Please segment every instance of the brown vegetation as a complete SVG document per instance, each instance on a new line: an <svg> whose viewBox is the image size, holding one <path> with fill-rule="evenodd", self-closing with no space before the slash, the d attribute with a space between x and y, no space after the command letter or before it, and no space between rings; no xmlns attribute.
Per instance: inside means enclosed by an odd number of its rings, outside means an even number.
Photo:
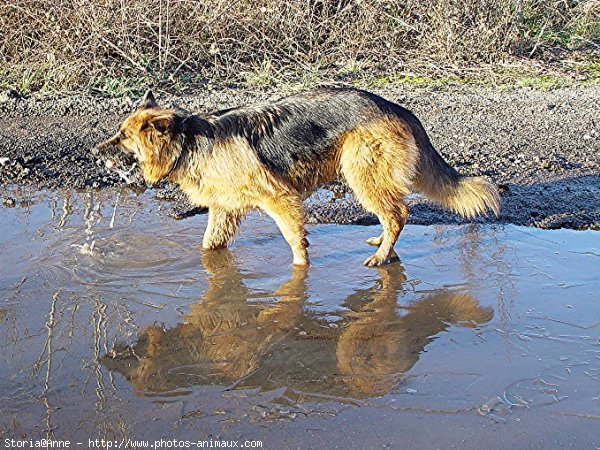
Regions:
<svg viewBox="0 0 600 450"><path fill-rule="evenodd" d="M466 69L505 62L514 58L546 58L566 50L581 49L589 53L597 52L600 35L600 0L236 0L4 0L0 7L0 85L23 91L88 89L117 96L145 84L168 83L174 87L211 80L266 85L282 79L309 82L314 79L353 79L359 74L439 74L439 68Z"/></svg>

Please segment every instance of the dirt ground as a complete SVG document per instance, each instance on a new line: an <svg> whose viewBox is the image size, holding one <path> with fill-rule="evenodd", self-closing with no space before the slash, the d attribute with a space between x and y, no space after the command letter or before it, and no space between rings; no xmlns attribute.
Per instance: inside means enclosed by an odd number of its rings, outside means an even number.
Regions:
<svg viewBox="0 0 600 450"><path fill-rule="evenodd" d="M600 85L566 87L550 91L520 88L505 91L488 87L420 88L397 86L373 91L412 110L423 122L437 148L450 163L465 175L483 175L496 182L502 192L503 208L500 218L483 218L478 221L489 223L508 223L546 228L600 229L600 110L598 106ZM124 116L134 109L137 98L105 99L81 96L58 98L22 98L11 92L0 92L0 184L30 185L39 188L99 189L125 184L116 173L109 173L88 151L95 144L113 133ZM334 183L306 203L307 222L315 223L369 224L378 222L375 217L363 211L341 183ZM192 96L158 95L160 103L175 105L197 112L259 102L285 95L281 92L253 92L229 89L198 93ZM419 196L410 199L410 222L418 224L461 223L459 218L432 205ZM177 219L202 212L187 203L180 192L171 186L162 186L155 194L160 198L176 199L176 206L168 212ZM1 193L4 206L12 206L15 200Z"/></svg>

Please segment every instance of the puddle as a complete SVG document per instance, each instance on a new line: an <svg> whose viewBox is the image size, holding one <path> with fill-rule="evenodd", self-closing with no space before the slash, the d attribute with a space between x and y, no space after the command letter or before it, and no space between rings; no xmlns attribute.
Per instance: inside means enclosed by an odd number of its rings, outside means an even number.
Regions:
<svg viewBox="0 0 600 450"><path fill-rule="evenodd" d="M325 443L371 448L402 441L414 447L460 443L465 447L491 447L517 443L542 431L550 446L576 438L579 446L597 446L600 405L600 233L588 231L547 231L518 227L460 226L406 227L397 247L401 262L378 269L367 269L360 264L372 249L363 242L378 231L377 227L310 225L310 269L292 269L290 251L270 219L255 213L245 222L231 250L203 254L199 248L206 219L204 215L176 222L162 214L152 195L121 192L115 209L118 191L35 193L9 188L18 205L0 209L0 437L57 438L78 440L175 437L196 439L200 437L264 439L264 448Z"/></svg>

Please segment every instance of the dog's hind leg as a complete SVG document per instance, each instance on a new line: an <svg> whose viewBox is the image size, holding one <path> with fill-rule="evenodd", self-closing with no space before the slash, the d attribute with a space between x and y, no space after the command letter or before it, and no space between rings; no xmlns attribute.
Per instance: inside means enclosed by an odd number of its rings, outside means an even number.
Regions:
<svg viewBox="0 0 600 450"><path fill-rule="evenodd" d="M397 240L405 224L409 212L407 206L401 203L397 208L392 211L374 211L377 215L383 227L381 242L377 251L365 260L364 264L368 266L378 266L387 263L395 254L393 247Z"/></svg>
<svg viewBox="0 0 600 450"><path fill-rule="evenodd" d="M209 207L208 224L204 236L202 246L205 249L211 249L224 248L229 244L235 233L240 223L246 212L239 210L227 210L216 207Z"/></svg>
<svg viewBox="0 0 600 450"><path fill-rule="evenodd" d="M375 253L363 262L368 266L377 266L386 263L395 255L393 247L406 222L409 212L403 198L410 192L410 182L414 165L414 140L409 132L386 122L374 124L354 131L347 136L343 144L340 161L341 171L347 182L361 204L366 210L376 214L383 228L381 236L368 239L367 243L379 247Z"/></svg>
<svg viewBox="0 0 600 450"><path fill-rule="evenodd" d="M291 194L264 200L259 206L263 210L273 219L279 228L283 236L291 247L293 254L293 265L306 266L309 264L307 249L308 242L306 238L306 232L304 228L304 214L302 208L302 202L300 198Z"/></svg>
<svg viewBox="0 0 600 450"><path fill-rule="evenodd" d="M364 264L368 266L378 266L387 263L395 255L393 247L397 240L405 224L409 214L409 210L402 198L403 193L390 191L380 186L370 186L366 189L364 185L356 184L356 180L352 181L353 177L346 176L349 184L355 193L360 203L369 211L375 213L378 217L383 229L380 236L368 239L367 243L379 247L375 253L364 261Z"/></svg>

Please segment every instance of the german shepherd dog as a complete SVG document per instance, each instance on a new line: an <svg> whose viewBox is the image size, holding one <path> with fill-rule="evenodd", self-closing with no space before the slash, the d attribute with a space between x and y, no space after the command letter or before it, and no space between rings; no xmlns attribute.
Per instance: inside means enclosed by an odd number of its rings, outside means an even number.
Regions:
<svg viewBox="0 0 600 450"><path fill-rule="evenodd" d="M380 266L395 255L393 248L410 212L403 198L414 190L467 219L490 211L499 215L500 199L496 187L482 178L462 176L448 164L433 147L420 121L408 110L371 93L357 89L326 87L291 96L259 106L232 108L204 116L190 114L181 110L160 107L150 91L145 94L140 107L123 122L118 133L94 149L94 155L113 145L136 158L147 183L168 180L178 184L194 205L209 207L209 218L202 245L206 250L227 246L248 210L259 208L273 218L292 250L294 265L308 266L307 243L302 202L320 185L342 176L365 209L377 215L382 226L382 235L367 240L368 244L379 247L377 251L363 262L368 266Z"/></svg>

